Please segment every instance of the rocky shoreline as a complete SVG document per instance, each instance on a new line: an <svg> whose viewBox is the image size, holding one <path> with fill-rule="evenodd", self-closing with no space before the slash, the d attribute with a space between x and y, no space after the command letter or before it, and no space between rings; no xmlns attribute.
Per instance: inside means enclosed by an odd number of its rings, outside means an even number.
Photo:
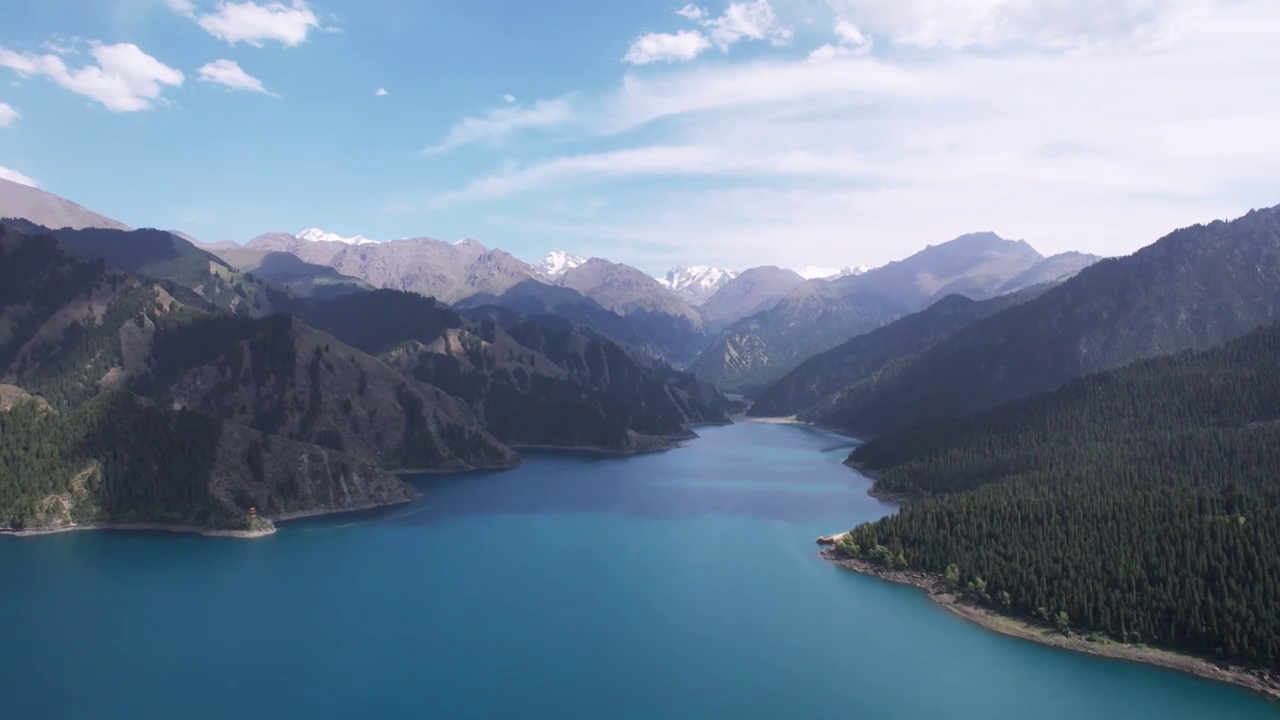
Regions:
<svg viewBox="0 0 1280 720"><path fill-rule="evenodd" d="M971 603L949 592L941 576L914 570L891 570L860 559L845 556L832 547L820 551L823 558L843 568L884 580L921 589L936 603L965 619L995 632L1057 648L1115 659L1152 665L1243 687L1259 693L1274 701L1280 701L1280 675L1261 670L1219 664L1207 659L1141 645L1124 644L1108 640L1096 643L1078 635L1066 635Z"/></svg>

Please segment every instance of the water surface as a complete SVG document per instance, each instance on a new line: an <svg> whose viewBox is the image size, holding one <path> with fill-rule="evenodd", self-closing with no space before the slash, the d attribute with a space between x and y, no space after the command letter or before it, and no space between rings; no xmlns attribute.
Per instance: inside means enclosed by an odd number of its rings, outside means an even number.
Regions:
<svg viewBox="0 0 1280 720"><path fill-rule="evenodd" d="M922 593L844 571L818 559L813 538L893 511L865 493L868 481L840 465L849 445L839 437L796 426L744 424L699 430L703 437L674 452L622 460L535 454L516 471L417 480L425 496L414 505L359 515L284 524L276 537L247 541L153 534L78 533L36 538L0 538L0 717L24 718L662 718L929 718L990 719L1276 718L1277 706L1242 690L1153 668L1062 652L983 631L934 606Z"/></svg>

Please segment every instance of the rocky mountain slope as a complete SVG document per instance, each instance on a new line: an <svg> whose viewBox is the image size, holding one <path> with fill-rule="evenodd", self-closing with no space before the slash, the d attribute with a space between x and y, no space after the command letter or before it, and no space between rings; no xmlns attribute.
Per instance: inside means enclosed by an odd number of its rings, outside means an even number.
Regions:
<svg viewBox="0 0 1280 720"><path fill-rule="evenodd" d="M39 189L0 178L0 219L24 219L37 225L55 229L67 228L78 229L90 228L131 229L123 223L93 212L75 203Z"/></svg>
<svg viewBox="0 0 1280 720"><path fill-rule="evenodd" d="M727 283L739 275L734 271L705 266L674 266L664 276L656 279L661 285L692 306L697 307L703 304Z"/></svg>

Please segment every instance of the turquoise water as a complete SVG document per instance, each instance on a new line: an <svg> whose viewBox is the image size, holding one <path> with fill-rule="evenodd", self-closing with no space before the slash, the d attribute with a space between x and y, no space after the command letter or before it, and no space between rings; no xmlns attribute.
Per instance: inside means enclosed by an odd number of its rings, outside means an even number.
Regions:
<svg viewBox="0 0 1280 720"><path fill-rule="evenodd" d="M255 542L157 534L83 533L0 541L0 717L9 718L782 718L982 718L1162 718L1276 718L1278 707L1241 690L1152 668L1060 652L987 632L946 613L917 591L843 571L818 559L813 538L893 510L865 494L868 481L839 465L848 447L842 439L801 427L744 424L701 430L702 438L675 452L621 460L541 455L508 473L420 479L424 497L411 507L284 525L278 535Z"/></svg>

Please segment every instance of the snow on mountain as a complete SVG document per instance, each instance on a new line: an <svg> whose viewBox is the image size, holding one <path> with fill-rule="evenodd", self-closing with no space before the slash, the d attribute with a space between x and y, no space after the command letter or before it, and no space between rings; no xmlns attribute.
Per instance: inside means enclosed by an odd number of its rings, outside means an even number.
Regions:
<svg viewBox="0 0 1280 720"><path fill-rule="evenodd" d="M848 276L864 274L872 268L866 265L859 266L846 266L840 269L812 266L806 266L796 271L800 275L806 279L820 279L833 280Z"/></svg>
<svg viewBox="0 0 1280 720"><path fill-rule="evenodd" d="M587 259L571 255L563 251L552 251L546 255L536 268L541 274L547 277L557 277L569 270L583 265Z"/></svg>
<svg viewBox="0 0 1280 720"><path fill-rule="evenodd" d="M359 235L352 237L345 237L332 233L326 232L318 228L310 228L300 232L295 236L299 239L314 242L339 242L351 245L361 245L376 242Z"/></svg>
<svg viewBox="0 0 1280 720"><path fill-rule="evenodd" d="M691 304L698 305L710 298L718 290L731 280L738 276L738 272L705 266L692 266L688 267L676 266L667 272L665 276L657 278L658 282Z"/></svg>

